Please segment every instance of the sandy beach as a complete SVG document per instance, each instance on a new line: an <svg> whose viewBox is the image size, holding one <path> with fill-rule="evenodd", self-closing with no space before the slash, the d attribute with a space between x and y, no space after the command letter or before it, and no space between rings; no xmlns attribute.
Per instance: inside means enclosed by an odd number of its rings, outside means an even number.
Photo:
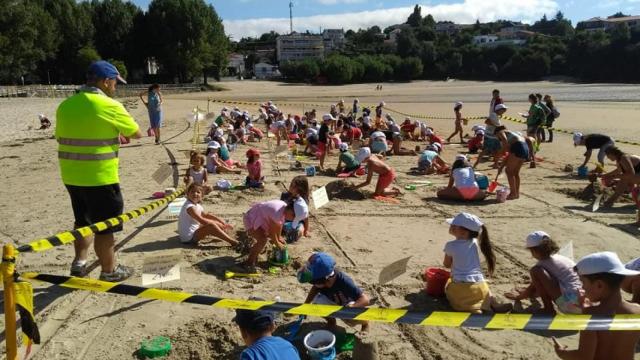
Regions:
<svg viewBox="0 0 640 360"><path fill-rule="evenodd" d="M383 306L421 311L449 309L446 299L426 296L421 275L425 268L442 265L444 243L451 240L445 219L461 211L473 212L486 222L498 257L496 273L489 281L493 293L504 300L503 294L528 279L528 270L535 262L523 245L528 232L545 229L561 246L572 241L576 259L594 251L615 250L625 262L640 255L634 204L621 201L612 208L592 213L590 203L577 197L589 182L563 170L566 164L579 165L585 148L574 148L570 135L556 133L554 143L543 145L539 156L544 159L536 169L522 168L522 198L499 205L493 197L480 204L460 204L436 200L436 188L446 185L448 178L442 175L424 176L435 185L404 192L398 205L360 198L363 194L345 190L319 211L312 208L311 235L288 248L292 257L304 261L312 251L323 250L335 256L339 266ZM558 128L586 133L601 132L620 140L640 139L638 124L640 85L579 84L558 83L424 82L383 85L383 91L374 91L376 84L339 86L315 86L247 81L220 83L228 92L165 95L163 146L154 146L152 138L145 138L120 148L120 177L127 210L149 203L152 193L174 185L175 176L158 185L150 175L174 155L181 176L189 164L182 152L190 149L194 130L184 119L195 106L217 113L223 105L207 99L303 103L306 111L314 104L327 104L321 114L342 97L348 104L356 97L366 105L384 100L390 108L413 114L453 116L453 102L465 101L464 116L482 116L488 113L491 90L499 87L513 117L528 109L527 96L531 91L553 95L562 115L555 123ZM171 338L174 349L168 359L237 359L243 348L238 328L231 322L234 312L200 306L170 303L102 293L68 290L37 282L35 291L36 317L42 336L42 345L34 346L31 359L134 359L141 340L159 335ZM2 239L19 245L72 228L73 219L69 198L58 174L57 147L52 130L37 131L37 114L46 113L55 125L55 110L61 99L0 99L0 164L3 168L1 194ZM135 267L136 275L125 283L141 286L141 269L146 256L181 252L181 280L165 283L162 288L212 296L236 298L260 297L302 303L310 286L298 284L293 267L253 280L224 280L224 270L233 264L238 254L219 242L194 248L182 246L177 235L177 223L162 210L129 222L117 237L120 262ZM373 323L370 337L377 341L381 359L555 359L551 334L570 347L577 346L578 333L534 333L506 330L494 331L381 324ZM289 171L287 162L274 163L266 141L257 144L264 154L266 189L210 193L203 202L205 209L229 220L238 232L243 232L242 215L253 202L278 198L285 184L303 172ZM16 269L67 276L74 249L67 245L46 252L21 255ZM401 187L418 179L407 172L416 165L416 156L393 156L387 161L397 170ZM380 270L394 261L410 256L407 272L386 285L377 284ZM149 125L144 105L128 98L127 105L144 131ZM428 120L428 124L446 137L453 130L453 120ZM313 186L343 187L335 177L319 176L308 178ZM324 319L311 317L304 323L301 334L325 325ZM444 158L450 161L463 149L459 144L445 145ZM209 180L227 179L238 184L246 175L215 175ZM302 104L280 106L285 112L302 113ZM231 154L235 160L244 161L245 145ZM478 170L491 177L497 172L484 163ZM621 149L638 155L640 147L622 144ZM525 125L508 122L510 129L522 130ZM336 155L328 157L328 167L336 167ZM257 105L240 106L255 114ZM296 319L280 318L281 325ZM406 148L425 144L408 142ZM97 279L97 269L89 276ZM371 185L363 193L374 191ZM338 322L351 332L356 331Z"/></svg>

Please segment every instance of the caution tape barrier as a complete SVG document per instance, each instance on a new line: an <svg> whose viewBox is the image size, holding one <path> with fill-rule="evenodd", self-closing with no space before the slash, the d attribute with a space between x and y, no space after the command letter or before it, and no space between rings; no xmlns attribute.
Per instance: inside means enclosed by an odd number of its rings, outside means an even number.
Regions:
<svg viewBox="0 0 640 360"><path fill-rule="evenodd" d="M112 228L148 213L171 202L176 198L184 193L184 189L177 189L175 192L161 199L157 200L139 208L101 222L69 231L62 232L46 238L36 240L24 245L20 246L17 250L22 253L31 252L41 252L59 246L64 245L107 229Z"/></svg>
<svg viewBox="0 0 640 360"><path fill-rule="evenodd" d="M435 311L424 312L401 309L371 308L355 308L332 305L306 304L284 302L248 300L224 298L107 282L90 279L28 272L20 274L21 278L41 281L75 289L124 295L147 299L211 306L216 308L256 310L267 310L286 314L336 318L348 320L358 320L427 326L477 328L488 329L541 330L555 330L572 331L589 330L632 331L640 330L640 315L597 316L593 315L558 315L508 314L476 314L457 312Z"/></svg>

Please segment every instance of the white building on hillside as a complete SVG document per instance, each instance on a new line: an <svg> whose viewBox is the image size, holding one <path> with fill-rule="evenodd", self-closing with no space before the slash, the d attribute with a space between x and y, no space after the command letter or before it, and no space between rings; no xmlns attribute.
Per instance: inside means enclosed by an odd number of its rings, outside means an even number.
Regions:
<svg viewBox="0 0 640 360"><path fill-rule="evenodd" d="M345 35L343 29L325 29L322 34L323 41L324 45L324 52L325 56L332 52L340 50L344 48L345 42Z"/></svg>
<svg viewBox="0 0 640 360"><path fill-rule="evenodd" d="M474 36L473 39L473 44L480 46L482 46L498 41L498 36L494 35L480 35L478 36Z"/></svg>
<svg viewBox="0 0 640 360"><path fill-rule="evenodd" d="M258 63L254 65L254 74L257 79L269 79L276 78L281 76L277 66L271 64L265 63Z"/></svg>
<svg viewBox="0 0 640 360"><path fill-rule="evenodd" d="M585 21L579 22L578 26L583 28L587 31L606 31L616 27L618 25L624 23L628 25L630 29L636 28L640 28L640 16L627 16L629 17L607 18L595 17Z"/></svg>
<svg viewBox="0 0 640 360"><path fill-rule="evenodd" d="M295 60L301 60L307 58L323 58L325 53L325 48L323 36L319 35L293 33L289 35L282 35L278 37L276 42L277 58L279 62Z"/></svg>

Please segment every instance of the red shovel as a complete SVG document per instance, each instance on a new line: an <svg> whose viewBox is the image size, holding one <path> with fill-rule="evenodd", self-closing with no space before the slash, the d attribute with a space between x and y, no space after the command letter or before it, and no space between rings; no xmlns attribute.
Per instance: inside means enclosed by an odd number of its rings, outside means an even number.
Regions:
<svg viewBox="0 0 640 360"><path fill-rule="evenodd" d="M488 193L494 193L496 189L499 184L498 181L497 181L504 167L505 166L503 166L499 168L498 173L496 176L495 180L491 182L487 190Z"/></svg>

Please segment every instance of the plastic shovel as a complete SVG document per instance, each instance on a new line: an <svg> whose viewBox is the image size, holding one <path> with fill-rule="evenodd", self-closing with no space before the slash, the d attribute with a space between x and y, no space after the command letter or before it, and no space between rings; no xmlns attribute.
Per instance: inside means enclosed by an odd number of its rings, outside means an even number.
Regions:
<svg viewBox="0 0 640 360"><path fill-rule="evenodd" d="M235 277L242 278L254 278L259 277L262 275L258 273L236 273L229 271L225 271L225 279L230 279Z"/></svg>
<svg viewBox="0 0 640 360"><path fill-rule="evenodd" d="M491 182L487 190L488 193L494 193L498 186L499 185L498 180L498 179L500 176L504 167L503 165L502 167L500 167L496 176L495 180Z"/></svg>
<svg viewBox="0 0 640 360"><path fill-rule="evenodd" d="M592 205L592 212L594 212L598 211L599 207L600 207L600 203L603 196L603 194L598 194L600 195L597 195Z"/></svg>

